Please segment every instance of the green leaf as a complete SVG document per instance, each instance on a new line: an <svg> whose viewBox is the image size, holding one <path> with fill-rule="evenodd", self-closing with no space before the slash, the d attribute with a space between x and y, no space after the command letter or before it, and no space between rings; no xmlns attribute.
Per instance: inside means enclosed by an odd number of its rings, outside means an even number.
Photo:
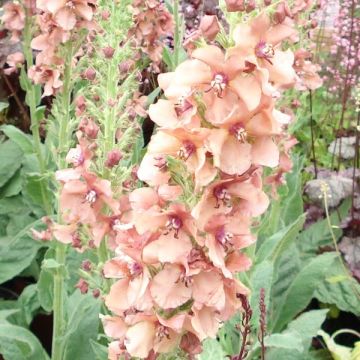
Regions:
<svg viewBox="0 0 360 360"><path fill-rule="evenodd" d="M40 307L40 304L37 297L37 288L36 284L31 284L26 287L21 294L18 300L19 307L21 310L26 323L29 326L32 321L34 316L36 312Z"/></svg>
<svg viewBox="0 0 360 360"><path fill-rule="evenodd" d="M49 360L49 358L45 351L42 347L38 339L28 330L24 328L10 324L0 324L0 352L5 360Z"/></svg>
<svg viewBox="0 0 360 360"><path fill-rule="evenodd" d="M21 272L30 265L38 250L43 245L40 243L33 240L28 234L29 230L42 222L38 220L28 226L13 237L6 237L0 238L0 284L12 278Z"/></svg>
<svg viewBox="0 0 360 360"><path fill-rule="evenodd" d="M0 113L2 112L9 107L9 103L8 102L0 101Z"/></svg>
<svg viewBox="0 0 360 360"><path fill-rule="evenodd" d="M316 222L303 231L299 236L297 243L297 245L302 254L301 253L302 257L307 258L312 255L316 255L318 250L320 246L324 246L332 244L332 238L327 219L325 219ZM343 218L347 215L351 205L351 200L349 199L344 201L340 207L330 215L331 224L334 226L338 226ZM338 228L334 228L333 230L337 239L341 237L342 231Z"/></svg>
<svg viewBox="0 0 360 360"><path fill-rule="evenodd" d="M274 321L277 319L278 314L282 311L282 304L284 295L299 272L301 268L301 263L299 254L298 250L293 243L288 249L279 259L276 265L274 273L274 278L273 282L271 295L270 300L270 304L268 322L268 327L272 329Z"/></svg>
<svg viewBox="0 0 360 360"><path fill-rule="evenodd" d="M313 259L306 265L303 268L298 275L297 275L283 298L283 303L280 307L281 311L275 324L274 329L278 331L285 327L288 322L308 305L317 287L325 278L329 269L337 255L336 253L325 253Z"/></svg>
<svg viewBox="0 0 360 360"><path fill-rule="evenodd" d="M9 214L15 214L20 212L24 209L25 205L21 196L15 196L8 198L0 199L0 215Z"/></svg>
<svg viewBox="0 0 360 360"><path fill-rule="evenodd" d="M265 240L259 249L256 253L256 263L259 263L267 259L274 261L294 242L299 233L302 228L305 221L305 214L303 214L294 222L283 229L279 231L269 238Z"/></svg>
<svg viewBox="0 0 360 360"><path fill-rule="evenodd" d="M298 338L301 342L304 351L297 351L282 349L273 349L269 350L266 354L266 360L303 360L308 358L307 354L311 344L312 338L316 336L318 331L320 328L326 317L328 310L313 310L302 314L297 318L291 322L289 324L286 330L281 333L285 335L290 334ZM309 360L311 357L309 353Z"/></svg>
<svg viewBox="0 0 360 360"><path fill-rule="evenodd" d="M360 293L360 286L357 281L346 274L345 276L344 270L339 260L337 260L329 270L327 274L324 282L320 283L315 292L314 296L320 301L327 304L334 304L341 310L354 313L356 316L360 316L360 301L355 292ZM342 280L334 282L334 277L342 278Z"/></svg>
<svg viewBox="0 0 360 360"><path fill-rule="evenodd" d="M214 339L206 339L203 343L203 350L201 354L197 356L197 360L223 360L227 359L226 355L221 346L219 342Z"/></svg>
<svg viewBox="0 0 360 360"><path fill-rule="evenodd" d="M292 172L286 175L286 182L288 190L286 197L282 199L281 208L281 220L284 225L288 225L294 222L303 213L302 186L302 177L298 175L301 174L301 170L304 165L304 157L297 156L292 158L293 164Z"/></svg>
<svg viewBox="0 0 360 360"><path fill-rule="evenodd" d="M241 323L241 317L239 312L228 321L227 320L221 328L218 333L218 339L224 352L228 355L235 355L239 353L241 343L240 342L240 333L238 329L237 331L236 325Z"/></svg>
<svg viewBox="0 0 360 360"><path fill-rule="evenodd" d="M2 125L0 128L1 131L4 132L7 137L18 145L24 153L32 153L33 151L33 144L31 136L28 135L23 132L16 127L12 125Z"/></svg>
<svg viewBox="0 0 360 360"><path fill-rule="evenodd" d="M39 279L37 283L37 296L42 308L47 312L51 312L53 308L53 293L54 281L53 274L49 271L43 268L42 267L40 274ZM49 260L55 257L55 252L53 248L49 248L45 254L44 261Z"/></svg>
<svg viewBox="0 0 360 360"><path fill-rule="evenodd" d="M95 355L95 358L93 359L100 360L107 360L108 358L108 348L105 346L91 339L90 342L91 347Z"/></svg>
<svg viewBox="0 0 360 360"><path fill-rule="evenodd" d="M285 333L281 334L272 334L264 338L264 343L266 347L271 347L289 349L295 350L301 352L303 351L303 345L301 339L302 338L299 338L297 334L293 333Z"/></svg>
<svg viewBox="0 0 360 360"><path fill-rule="evenodd" d="M10 140L8 140L0 144L0 187L6 184L8 180L10 180L15 173L20 167L23 156L23 153L21 149L17 144Z"/></svg>
<svg viewBox="0 0 360 360"><path fill-rule="evenodd" d="M72 296L68 300L67 305L68 321L67 330L64 341L64 360L96 360L95 355L90 344L90 340L96 340L98 333L99 321L100 301L89 294L83 296L79 291L75 291Z"/></svg>
<svg viewBox="0 0 360 360"><path fill-rule="evenodd" d="M14 309L0 310L0 323L3 323L9 321L6 319L11 316L20 312L20 309L16 309L16 308Z"/></svg>
<svg viewBox="0 0 360 360"><path fill-rule="evenodd" d="M170 71L172 70L174 65L173 64L173 55L170 50L168 46L164 46L163 51L162 58L168 69Z"/></svg>
<svg viewBox="0 0 360 360"><path fill-rule="evenodd" d="M19 168L14 175L0 190L0 198L6 197L10 197L18 195L21 192L22 186L21 170Z"/></svg>
<svg viewBox="0 0 360 360"><path fill-rule="evenodd" d="M250 305L252 309L253 313L251 321L252 327L253 329L257 329L259 326L259 322L260 312L259 307L260 291L261 287L265 289L265 303L267 311L269 308L270 295L271 291L273 276L274 265L270 261L266 260L265 261L254 267L251 277L251 290Z"/></svg>

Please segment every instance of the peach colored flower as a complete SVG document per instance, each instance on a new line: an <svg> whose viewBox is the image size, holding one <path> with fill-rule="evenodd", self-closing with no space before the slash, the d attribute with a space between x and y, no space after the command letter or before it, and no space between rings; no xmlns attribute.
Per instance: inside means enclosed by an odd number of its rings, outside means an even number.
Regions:
<svg viewBox="0 0 360 360"><path fill-rule="evenodd" d="M54 20L65 30L72 30L75 26L78 18L90 21L92 20L95 2L92 0L37 0L37 7L42 10L50 13L54 16Z"/></svg>
<svg viewBox="0 0 360 360"><path fill-rule="evenodd" d="M28 75L31 80L36 84L44 85L44 91L42 97L55 95L59 91L63 84L60 78L60 70L53 69L46 65L35 65L30 67L28 71Z"/></svg>
<svg viewBox="0 0 360 360"><path fill-rule="evenodd" d="M282 41L290 38L296 34L296 31L292 25L285 23L272 25L269 17L265 13L261 13L257 17L253 19L247 24L239 24L234 31L235 48L230 50L230 57L235 56L240 58L246 63L255 65L258 68L263 68L269 71L269 80L273 82L280 87L287 87L294 84L296 80L296 75L292 66L294 61L294 55L290 50L282 51L280 47Z"/></svg>
<svg viewBox="0 0 360 360"><path fill-rule="evenodd" d="M3 7L3 14L1 18L3 23L4 27L12 33L12 41L19 41L21 32L25 25L25 13L23 8L21 5L11 2L7 2Z"/></svg>
<svg viewBox="0 0 360 360"><path fill-rule="evenodd" d="M97 216L106 205L116 213L118 210L120 204L112 198L111 183L107 180L98 179L93 173L83 173L81 177L85 180L71 180L65 183L61 192L60 199L60 206L65 218L68 222L79 221L86 223L95 223ZM65 170L61 170L57 172L58 176L61 176L61 172Z"/></svg>
<svg viewBox="0 0 360 360"><path fill-rule="evenodd" d="M16 52L7 56L6 63L9 67L3 70L6 75L9 75L17 71L18 71L19 67L24 63L24 56L22 52Z"/></svg>
<svg viewBox="0 0 360 360"><path fill-rule="evenodd" d="M259 172L254 171L251 175L245 175L239 178L220 180L215 182L206 188L202 197L192 211L192 215L196 220L196 224L200 230L204 230L207 223L214 215L224 214L228 214L234 209L240 209L248 214L252 216L258 216L265 212L269 204L269 200L265 193L261 189L262 186Z"/></svg>

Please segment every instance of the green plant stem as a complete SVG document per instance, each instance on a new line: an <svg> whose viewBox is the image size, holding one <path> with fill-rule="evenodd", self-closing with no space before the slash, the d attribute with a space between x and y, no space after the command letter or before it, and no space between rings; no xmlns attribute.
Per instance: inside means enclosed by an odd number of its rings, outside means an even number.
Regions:
<svg viewBox="0 0 360 360"><path fill-rule="evenodd" d="M59 266L54 276L54 289L53 312L53 327L52 350L52 360L62 360L63 344L63 340L66 322L65 319L65 282L64 273L66 258L66 253L67 247L63 244L56 241L55 258ZM63 115L60 120L59 137L58 168L61 169L66 167L66 163L65 159L67 148L68 150L69 136L68 131L70 120L71 90L72 62L72 48L70 42L66 44L66 56L64 72L63 91ZM60 206L58 204L58 222L61 222Z"/></svg>
<svg viewBox="0 0 360 360"><path fill-rule="evenodd" d="M174 54L173 61L174 67L173 71L179 64L179 53L181 45L181 40L180 36L181 32L180 26L181 26L180 22L179 7L179 0L174 0L173 9L173 14L175 22L174 39Z"/></svg>
<svg viewBox="0 0 360 360"><path fill-rule="evenodd" d="M51 204L49 200L46 195L46 191L45 187L44 178L46 171L46 166L42 151L42 147L40 133L40 125L38 117L37 119L36 87L29 79L29 87L27 90L27 100L30 112L31 128L33 138L34 150L39 164L39 168L42 178L40 182L40 188L41 196L44 208L48 216L52 213L52 209ZM33 58L31 45L32 33L32 18L27 12L24 30L24 47L23 49L26 61L27 67L28 68L33 65Z"/></svg>

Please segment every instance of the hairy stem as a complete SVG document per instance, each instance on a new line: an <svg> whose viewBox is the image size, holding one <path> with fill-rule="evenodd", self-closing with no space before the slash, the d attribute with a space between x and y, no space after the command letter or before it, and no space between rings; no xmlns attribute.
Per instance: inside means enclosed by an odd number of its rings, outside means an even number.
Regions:
<svg viewBox="0 0 360 360"><path fill-rule="evenodd" d="M174 18L175 22L174 39L174 56L173 63L174 67L173 71L179 64L179 53L181 45L181 25L179 11L179 0L174 0L173 11Z"/></svg>
<svg viewBox="0 0 360 360"><path fill-rule="evenodd" d="M38 161L40 173L42 177L41 181L39 182L42 202L45 211L49 216L52 212L51 201L46 197L46 184L44 181L46 170L46 164L43 156L42 149L41 139L40 134L40 122L37 116L37 110L36 87L30 80L28 83L27 96L27 100L30 112L31 128L33 138L34 150ZM33 58L31 45L32 33L32 19L27 10L25 25L23 35L24 33L24 45L23 49L27 66L27 69L33 65Z"/></svg>
<svg viewBox="0 0 360 360"><path fill-rule="evenodd" d="M65 283L64 272L66 257L66 246L60 242L56 242L55 257L56 261L59 265L54 276L54 290L53 313L53 328L52 351L52 360L62 360L63 350L63 338L66 324L65 317ZM58 166L60 169L65 168L66 164L65 159L67 148L68 150L69 136L68 131L70 120L71 90L72 62L72 50L71 43L66 44L66 55L64 72L63 93L63 114L59 120L60 124L59 133L59 139ZM61 223L60 207L58 203L58 222Z"/></svg>

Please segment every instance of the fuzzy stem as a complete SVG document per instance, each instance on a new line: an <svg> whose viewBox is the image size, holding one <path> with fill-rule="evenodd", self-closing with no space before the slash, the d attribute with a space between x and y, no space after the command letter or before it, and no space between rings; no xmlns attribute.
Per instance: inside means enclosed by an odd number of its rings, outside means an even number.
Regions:
<svg viewBox="0 0 360 360"><path fill-rule="evenodd" d="M66 246L60 242L56 242L55 257L58 264L60 265L54 276L54 290L53 313L53 328L52 351L52 360L62 360L63 343L63 339L66 322L65 319L65 285L64 272L66 256ZM68 146L68 128L70 120L71 90L72 62L72 50L71 43L68 43L66 47L66 56L64 73L63 92L63 115L60 120L59 139L58 167L61 169L66 167L65 157ZM61 222L60 206L58 204L58 222Z"/></svg>
<svg viewBox="0 0 360 360"><path fill-rule="evenodd" d="M179 53L181 45L181 40L180 36L181 32L180 26L181 26L180 20L179 9L179 0L174 0L173 11L174 18L175 22L174 39L174 59L173 63L174 67L173 71L179 64Z"/></svg>
<svg viewBox="0 0 360 360"><path fill-rule="evenodd" d="M49 200L46 195L46 191L44 182L44 178L46 171L46 166L41 147L40 126L39 120L37 118L36 109L37 111L36 94L36 86L29 80L29 88L27 89L28 107L29 105L31 124L31 129L33 137L34 150L39 164L39 168L42 178L39 183L42 201L45 212L49 215L52 213L52 209L51 204ZM33 65L33 58L31 45L32 33L32 18L29 14L28 10L25 8L26 14L26 18L24 30L24 47L23 49L27 65L27 69Z"/></svg>

